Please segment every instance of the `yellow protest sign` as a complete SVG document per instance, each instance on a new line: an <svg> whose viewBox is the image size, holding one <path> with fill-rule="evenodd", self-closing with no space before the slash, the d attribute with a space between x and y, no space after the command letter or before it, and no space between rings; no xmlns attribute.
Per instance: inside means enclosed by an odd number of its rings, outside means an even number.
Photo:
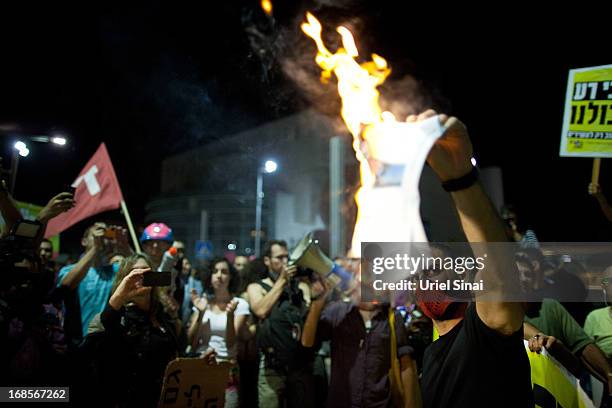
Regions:
<svg viewBox="0 0 612 408"><path fill-rule="evenodd" d="M531 352L528 347L528 342L524 341L530 364L531 370L531 381L533 386L534 398L536 407L560 406L566 408L594 408L593 403L582 389L577 378L570 373L545 350L540 353Z"/></svg>
<svg viewBox="0 0 612 408"><path fill-rule="evenodd" d="M612 65L606 65L588 68L574 69L569 71L560 149L560 156L589 157L612 157Z"/></svg>

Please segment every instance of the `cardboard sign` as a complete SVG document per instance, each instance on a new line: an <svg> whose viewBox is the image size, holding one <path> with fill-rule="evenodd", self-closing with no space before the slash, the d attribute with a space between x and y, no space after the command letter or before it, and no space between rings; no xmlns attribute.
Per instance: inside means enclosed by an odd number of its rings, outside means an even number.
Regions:
<svg viewBox="0 0 612 408"><path fill-rule="evenodd" d="M560 149L560 156L589 157L612 157L612 65L569 70L569 72Z"/></svg>
<svg viewBox="0 0 612 408"><path fill-rule="evenodd" d="M158 407L170 407L174 408L183 407L216 408L224 407L224 396L229 377L230 363L221 363L217 365L209 365L203 358L179 358L170 362L166 369L160 400Z"/></svg>

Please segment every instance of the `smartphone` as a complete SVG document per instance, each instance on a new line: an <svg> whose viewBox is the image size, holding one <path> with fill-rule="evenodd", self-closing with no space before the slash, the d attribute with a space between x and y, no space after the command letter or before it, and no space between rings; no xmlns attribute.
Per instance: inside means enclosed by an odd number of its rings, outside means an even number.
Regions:
<svg viewBox="0 0 612 408"><path fill-rule="evenodd" d="M164 272L150 271L143 273L143 286L149 287L150 286L171 286L171 272Z"/></svg>

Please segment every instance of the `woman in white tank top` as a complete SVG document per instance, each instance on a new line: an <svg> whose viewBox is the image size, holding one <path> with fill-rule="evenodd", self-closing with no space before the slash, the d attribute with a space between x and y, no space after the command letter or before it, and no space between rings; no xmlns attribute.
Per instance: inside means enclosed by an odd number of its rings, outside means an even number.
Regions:
<svg viewBox="0 0 612 408"><path fill-rule="evenodd" d="M194 306L188 330L188 336L193 350L203 355L207 350L211 349L215 351L217 360L235 363L238 338L245 328L247 317L250 313L248 303L244 300L236 296L240 283L238 273L226 258L219 258L212 261L203 281L204 292L202 297L198 297L196 292L191 293ZM233 368L230 374L230 379L226 393L226 407L238 407L237 374Z"/></svg>

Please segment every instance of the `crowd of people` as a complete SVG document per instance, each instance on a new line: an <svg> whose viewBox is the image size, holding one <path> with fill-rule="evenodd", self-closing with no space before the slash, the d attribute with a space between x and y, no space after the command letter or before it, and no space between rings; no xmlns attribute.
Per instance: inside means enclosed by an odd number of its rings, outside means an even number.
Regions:
<svg viewBox="0 0 612 408"><path fill-rule="evenodd" d="M0 210L6 226L1 243L0 331L3 386L36 385L70 386L73 403L114 407L157 406L167 364L178 357L201 358L206 365L227 362L232 365L225 391L225 407L522 407L536 405L524 339L533 353L545 349L583 382L588 393L590 375L604 383L605 395L612 391L612 308L593 309L581 304L559 302L553 298L559 285L571 286L573 293L586 298L586 287L572 274L544 257L533 231L519 232L514 211L508 209L500 216L485 193L471 164L472 146L465 126L457 119L439 115L446 132L429 154L428 163L451 195L468 243L519 241L521 249L513 259L503 254L490 260L479 276L498 300L482 300L476 292L468 299L458 300L442 290L427 296L418 292L401 305L390 299L361 296L367 280L361 276L359 262L339 257L334 260L353 275L355 283L344 291L316 273L290 262L288 243L279 239L268 239L260 259L237 255L233 259L216 258L195 266L186 256L184 243L161 221L146 226L140 237L141 253L131 246L126 228L101 222L92 223L81 237L82 253L76 262L61 266L52 261L52 242L42 238L47 221L75 206L71 193L62 193L53 198L34 221L23 220L6 188L0 187ZM445 270L425 273L420 278L446 281L458 278ZM520 291L532 295L530 303L505 300L504 294ZM612 301L608 286L612 268L602 274L602 288L608 302ZM432 110L407 119L415 122L436 115ZM606 203L599 188L592 188L603 209ZM28 223L35 232L24 235L22 223ZM483 246L473 246L474 252L483 251ZM439 339L431 340L434 329Z"/></svg>

